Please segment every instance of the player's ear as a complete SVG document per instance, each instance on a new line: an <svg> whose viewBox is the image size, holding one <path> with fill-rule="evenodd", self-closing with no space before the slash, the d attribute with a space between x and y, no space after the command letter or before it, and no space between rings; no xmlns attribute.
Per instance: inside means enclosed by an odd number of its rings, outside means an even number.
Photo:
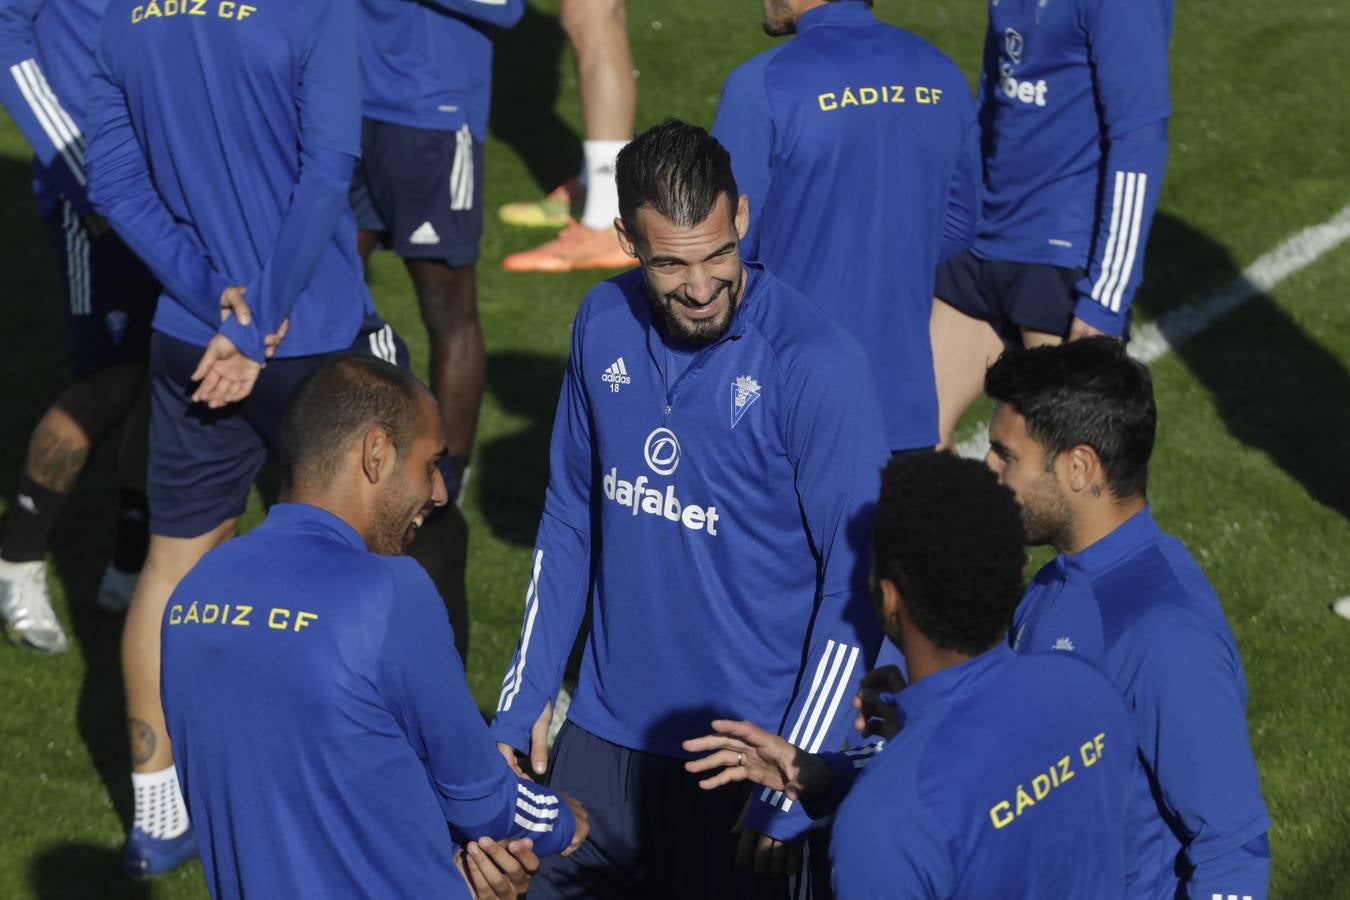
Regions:
<svg viewBox="0 0 1350 900"><path fill-rule="evenodd" d="M894 582L887 578L878 578L877 584L878 598L878 611L880 615L883 629L888 636L896 636L900 634L902 622L908 618L900 590Z"/></svg>
<svg viewBox="0 0 1350 900"><path fill-rule="evenodd" d="M387 431L379 426L368 429L362 440L361 447L361 460L363 473L369 484L377 484L387 475L395 461L395 449Z"/></svg>
<svg viewBox="0 0 1350 900"><path fill-rule="evenodd" d="M1100 460L1095 450L1090 445L1080 444L1070 449L1065 455L1069 467L1067 481L1070 489L1075 492L1081 492L1089 490L1101 480L1102 470Z"/></svg>
<svg viewBox="0 0 1350 900"><path fill-rule="evenodd" d="M734 224L738 239L743 239L747 233L750 220L750 207L748 195L741 194L738 199L734 219Z"/></svg>
<svg viewBox="0 0 1350 900"><path fill-rule="evenodd" d="M629 233L621 217L614 218L614 225L622 250L628 255L636 259L639 258L637 250L636 240L633 235Z"/></svg>

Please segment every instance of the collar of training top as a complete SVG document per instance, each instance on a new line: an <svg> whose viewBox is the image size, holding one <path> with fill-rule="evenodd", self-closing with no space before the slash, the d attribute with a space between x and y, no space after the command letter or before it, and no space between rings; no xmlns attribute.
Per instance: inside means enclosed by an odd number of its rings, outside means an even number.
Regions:
<svg viewBox="0 0 1350 900"><path fill-rule="evenodd" d="M1160 533L1151 513L1151 506L1146 503L1143 508L1110 533L1077 554L1064 556L1064 562L1067 567L1081 570L1090 573L1102 571L1112 566L1119 560L1139 547L1156 540Z"/></svg>
<svg viewBox="0 0 1350 900"><path fill-rule="evenodd" d="M902 724L924 713L928 709L960 693L964 693L987 678L992 672L1012 662L1017 656L1003 639L995 647L967 661L929 675L913 683L894 695L897 707L900 711Z"/></svg>
<svg viewBox="0 0 1350 900"><path fill-rule="evenodd" d="M797 34L818 26L861 24L877 21L866 3L861 0L836 0L813 8L802 14L795 25Z"/></svg>
<svg viewBox="0 0 1350 900"><path fill-rule="evenodd" d="M263 527L274 528L290 531L303 531L329 534L335 539L363 551L367 549L364 541L352 526L331 512L316 506L304 503L277 503L270 508Z"/></svg>

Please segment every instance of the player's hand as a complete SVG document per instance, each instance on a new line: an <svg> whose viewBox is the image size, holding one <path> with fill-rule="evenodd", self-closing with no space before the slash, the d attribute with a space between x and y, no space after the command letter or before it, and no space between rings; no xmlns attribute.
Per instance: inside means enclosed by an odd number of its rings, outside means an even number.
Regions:
<svg viewBox="0 0 1350 900"><path fill-rule="evenodd" d="M192 381L199 383L191 398L194 402L205 403L210 409L217 409L233 403L241 402L252 390L263 367L245 355L224 335L218 333L211 340L191 377Z"/></svg>
<svg viewBox="0 0 1350 900"><path fill-rule="evenodd" d="M462 870L472 889L475 900L507 900L526 894L533 876L539 869L539 860L533 851L533 843L529 839L515 840L508 843L497 842L486 836L467 845L459 854Z"/></svg>
<svg viewBox="0 0 1350 900"><path fill-rule="evenodd" d="M111 229L110 224L106 218L96 213L90 213L81 217L82 224L89 233L91 237L98 238L108 233Z"/></svg>
<svg viewBox="0 0 1350 900"><path fill-rule="evenodd" d="M709 754L685 763L686 770L694 774L721 769L713 775L698 782L702 789L711 790L730 783L748 781L783 793L796 802L804 795L809 798L829 793L830 770L819 757L799 749L781 737L746 721L714 720L712 726L714 733L685 741L682 745L687 752Z"/></svg>
<svg viewBox="0 0 1350 900"><path fill-rule="evenodd" d="M228 286L222 293L219 302L221 323L225 323L232 314L240 325L246 327L251 324L251 311L244 298L246 289L243 285Z"/></svg>
<svg viewBox="0 0 1350 900"><path fill-rule="evenodd" d="M552 719L552 702L548 701L530 732L530 763L535 775L541 776L546 773L548 762L548 734ZM522 778L532 777L521 768L517 760L517 752L515 748L503 742L497 742L497 748L513 771Z"/></svg>
<svg viewBox="0 0 1350 900"><path fill-rule="evenodd" d="M897 665L887 665L871 671L861 679L859 690L852 704L859 711L854 723L856 729L865 736L880 736L889 741L900 729L899 712L895 706L882 700L881 695L898 693L905 687L905 683Z"/></svg>
<svg viewBox="0 0 1350 900"><path fill-rule="evenodd" d="M1073 317L1066 340L1071 341L1087 337L1103 336L1105 333L1078 317Z"/></svg>
<svg viewBox="0 0 1350 900"><path fill-rule="evenodd" d="M272 358L278 347L289 331L289 319L285 319L275 332L264 337L264 351L266 360Z"/></svg>
<svg viewBox="0 0 1350 900"><path fill-rule="evenodd" d="M747 802L733 831L739 835L736 857L737 868L742 870L752 865L754 876L762 878L781 878L801 871L801 844L777 840L744 827L745 815L751 801Z"/></svg>
<svg viewBox="0 0 1350 900"><path fill-rule="evenodd" d="M567 847L561 852L561 856L569 856L577 850L586 839L589 833L589 818L587 810L578 800L566 794L559 792L559 796L566 802L573 814L576 822L574 835L572 840Z"/></svg>

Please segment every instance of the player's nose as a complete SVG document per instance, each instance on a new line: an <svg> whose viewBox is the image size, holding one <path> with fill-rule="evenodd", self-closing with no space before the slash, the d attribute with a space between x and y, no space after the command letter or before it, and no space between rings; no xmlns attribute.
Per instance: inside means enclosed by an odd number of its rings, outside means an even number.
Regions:
<svg viewBox="0 0 1350 900"><path fill-rule="evenodd" d="M438 466L434 472L431 501L434 506L439 507L446 505L449 501L448 490L443 476Z"/></svg>

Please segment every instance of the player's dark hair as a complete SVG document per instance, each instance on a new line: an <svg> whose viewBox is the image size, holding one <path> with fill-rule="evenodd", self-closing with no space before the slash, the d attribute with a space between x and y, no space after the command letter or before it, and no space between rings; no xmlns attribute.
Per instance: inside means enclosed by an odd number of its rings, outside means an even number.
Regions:
<svg viewBox="0 0 1350 900"><path fill-rule="evenodd" d="M918 630L938 647L975 656L993 646L1007 630L1021 595L1026 542L1022 516L1014 494L982 463L941 452L896 457L884 468L872 544L874 574L895 584Z"/></svg>
<svg viewBox="0 0 1350 900"><path fill-rule="evenodd" d="M283 492L289 493L298 487L322 491L339 472L344 457L353 443L373 427L381 427L390 437L402 462L419 432L419 393L424 389L413 375L387 362L367 355L340 355L319 366L302 381L290 399L281 424L280 463Z"/></svg>
<svg viewBox="0 0 1350 900"><path fill-rule="evenodd" d="M734 218L739 195L728 151L703 128L670 118L639 135L619 152L616 163L616 176L620 216L628 233L636 238L641 234L636 226L638 210L646 205L679 228L690 228L706 220L721 194L727 195Z"/></svg>
<svg viewBox="0 0 1350 900"><path fill-rule="evenodd" d="M939 648L974 655L991 648L1007 630L1022 593L1022 568L1026 561L1026 533L1017 499L982 462L940 452L895 457L882 472L882 497L876 507L876 524L872 534L872 562L877 578L893 582L919 631Z"/></svg>
<svg viewBox="0 0 1350 900"><path fill-rule="evenodd" d="M1092 447L1101 461L1106 483L1113 496L1121 501L1146 495L1148 463L1155 443L1157 414L1150 374L1144 365L1129 357L1121 343L1108 337L1095 337L1053 346L1007 350L986 373L985 392L998 403L1006 404L1024 417L1028 434L1044 448L1046 469L1053 467L1056 456L1080 444Z"/></svg>

